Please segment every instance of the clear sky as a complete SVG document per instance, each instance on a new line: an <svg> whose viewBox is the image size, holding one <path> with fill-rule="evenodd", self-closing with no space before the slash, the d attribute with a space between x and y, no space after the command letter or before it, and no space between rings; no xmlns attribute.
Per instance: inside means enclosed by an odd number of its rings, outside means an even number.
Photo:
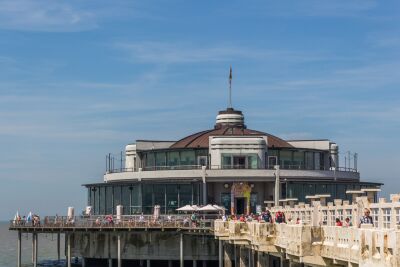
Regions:
<svg viewBox="0 0 400 267"><path fill-rule="evenodd" d="M400 1L347 0L239 1L135 1L106 1L0 0L0 220L12 217L18 208L23 214L30 210L42 214L65 214L70 205L81 211L86 203L86 192L80 184L101 181L105 168L105 155L109 152L118 153L126 144L138 139L178 139L194 132L212 127L218 110L226 108L229 65L233 66L233 105L244 112L249 128L265 131L289 139L329 138L339 144L341 152L351 151L359 153L359 169L364 180L385 182L384 194L399 192L400 137Z"/></svg>

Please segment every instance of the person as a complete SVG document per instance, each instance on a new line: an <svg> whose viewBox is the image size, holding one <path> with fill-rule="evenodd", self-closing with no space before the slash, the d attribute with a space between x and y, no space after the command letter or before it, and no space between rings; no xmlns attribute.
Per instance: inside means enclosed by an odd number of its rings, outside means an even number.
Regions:
<svg viewBox="0 0 400 267"><path fill-rule="evenodd" d="M139 222L144 222L144 217L142 212L139 218Z"/></svg>
<svg viewBox="0 0 400 267"><path fill-rule="evenodd" d="M264 215L262 216L264 221L268 223L272 223L272 218L271 214L269 210L266 210L266 212L262 214Z"/></svg>
<svg viewBox="0 0 400 267"><path fill-rule="evenodd" d="M296 220L296 224L302 224L301 219L298 217Z"/></svg>
<svg viewBox="0 0 400 267"><path fill-rule="evenodd" d="M343 225L339 218L336 218L335 222L335 226L343 226Z"/></svg>
<svg viewBox="0 0 400 267"><path fill-rule="evenodd" d="M246 220L244 215L242 214L239 219L240 222L245 222Z"/></svg>
<svg viewBox="0 0 400 267"><path fill-rule="evenodd" d="M275 220L275 222L278 223L285 223L285 217L283 212L279 211L276 213Z"/></svg>
<svg viewBox="0 0 400 267"><path fill-rule="evenodd" d="M357 227L361 227L362 224L373 224L373 219L370 215L370 210L367 208L365 208L364 211L364 217L363 215L360 219L359 226Z"/></svg>
<svg viewBox="0 0 400 267"><path fill-rule="evenodd" d="M351 227L352 225L352 224L349 217L348 216L345 220L344 224L342 225L346 227Z"/></svg>
<svg viewBox="0 0 400 267"><path fill-rule="evenodd" d="M96 226L100 226L101 224L100 216L99 218L98 216L95 222Z"/></svg>
<svg viewBox="0 0 400 267"><path fill-rule="evenodd" d="M222 215L222 221L225 222L227 221L227 219L226 215Z"/></svg>

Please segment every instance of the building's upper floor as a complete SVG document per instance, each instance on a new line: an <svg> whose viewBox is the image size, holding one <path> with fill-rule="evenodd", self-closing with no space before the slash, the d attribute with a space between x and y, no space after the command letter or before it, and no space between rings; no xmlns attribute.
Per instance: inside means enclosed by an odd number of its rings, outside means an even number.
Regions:
<svg viewBox="0 0 400 267"><path fill-rule="evenodd" d="M248 129L245 124L242 112L229 108L217 114L216 123L213 129L202 131L188 136L177 141L160 141L138 140L134 143L126 146L124 158L118 159L119 168L115 166L115 160L110 156L107 160L107 173L122 172L177 170L193 170L202 168L222 170L231 169L273 169L275 165L280 165L280 169L295 170L340 171L357 172L357 157L354 153L352 165L347 159L343 168L339 166L339 148L337 144L327 139L317 140L285 140L264 132Z"/></svg>

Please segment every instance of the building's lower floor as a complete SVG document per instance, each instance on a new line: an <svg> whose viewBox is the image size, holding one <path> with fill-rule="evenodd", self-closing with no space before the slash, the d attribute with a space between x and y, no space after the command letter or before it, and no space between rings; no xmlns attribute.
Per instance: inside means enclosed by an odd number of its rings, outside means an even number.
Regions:
<svg viewBox="0 0 400 267"><path fill-rule="evenodd" d="M176 182L147 181L127 183L121 183L115 182L84 185L88 188L88 206L91 206L93 214L116 214L116 205L122 205L124 215L139 214L153 214L154 206L159 205L161 214L175 214L177 208L187 205L215 204L225 207L227 214L243 214L256 213L265 209L266 203L275 200L275 181L255 181L247 180L245 181L223 182L210 182L204 183L200 181L184 182ZM326 194L330 195L327 201L335 199L352 200L350 195L345 192L349 190L359 190L363 188L376 188L382 184L353 181L318 181L306 180L302 181L296 180L282 179L279 188L280 199L295 198L300 202L307 202L306 195Z"/></svg>

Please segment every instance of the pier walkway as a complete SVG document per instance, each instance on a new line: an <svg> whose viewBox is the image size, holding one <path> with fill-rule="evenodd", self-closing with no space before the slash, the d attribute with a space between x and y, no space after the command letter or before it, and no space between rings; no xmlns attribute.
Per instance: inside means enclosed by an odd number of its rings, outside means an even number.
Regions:
<svg viewBox="0 0 400 267"><path fill-rule="evenodd" d="M379 203L369 203L367 199L363 197L359 198L352 204L338 200L327 205L321 205L321 201L314 201L312 205L303 204L283 207L270 208L273 214L278 211L283 211L287 219L286 223L277 224L254 221L250 222L226 221L216 220L214 224L214 234L222 244L221 260L225 267L237 266L237 262L241 267L288 266L365 266L400 266L400 232L399 228L400 208L399 195L392 195L392 201L387 203L384 199L380 199ZM359 224L360 217L365 208L370 209L374 224ZM335 226L336 217L342 221L346 218L350 218L354 227Z"/></svg>

